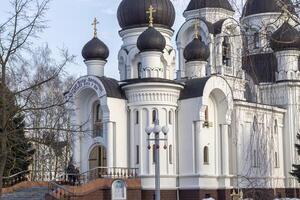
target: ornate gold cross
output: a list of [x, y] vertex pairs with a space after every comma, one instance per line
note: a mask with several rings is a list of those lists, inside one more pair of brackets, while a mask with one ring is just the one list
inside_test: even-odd
[[153, 17], [153, 13], [157, 12], [156, 11], [151, 4], [149, 8], [146, 12], [148, 15], [149, 13], [149, 27], [153, 27], [153, 22], [154, 18]]
[[195, 36], [194, 36], [197, 40], [199, 38], [198, 34], [199, 36], [199, 32], [198, 28], [200, 25], [199, 21], [197, 20], [194, 25], [194, 29], [195, 33], [194, 32]]
[[98, 22], [96, 17], [95, 16], [93, 23], [92, 24], [94, 28], [94, 36], [96, 39], [97, 35], [97, 24], [99, 24], [99, 20]]

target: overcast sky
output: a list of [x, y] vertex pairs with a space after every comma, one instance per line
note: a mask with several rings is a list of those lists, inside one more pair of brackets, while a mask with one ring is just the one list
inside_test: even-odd
[[[119, 4], [122, 0], [53, 0], [50, 4], [50, 9], [47, 13], [48, 27], [36, 42], [37, 45], [42, 45], [48, 43], [50, 48], [55, 52], [60, 48], [65, 47], [69, 49], [70, 53], [77, 56], [76, 61], [78, 65], [69, 65], [66, 70], [77, 77], [86, 74], [86, 69], [81, 56], [81, 50], [85, 43], [91, 39], [93, 35], [93, 30], [91, 24], [95, 16], [101, 22], [98, 26], [98, 37], [107, 44], [110, 50], [110, 55], [105, 70], [106, 76], [113, 77], [119, 80], [117, 55], [122, 42], [118, 34], [120, 28], [117, 21], [116, 12]], [[176, 4], [175, 8], [177, 13], [175, 24], [173, 28], [175, 31], [173, 42], [177, 31], [184, 20], [182, 13], [190, 0], [173, 0]], [[0, 13], [0, 24], [6, 16], [6, 14], [9, 10], [9, 0], [1, 0]]]

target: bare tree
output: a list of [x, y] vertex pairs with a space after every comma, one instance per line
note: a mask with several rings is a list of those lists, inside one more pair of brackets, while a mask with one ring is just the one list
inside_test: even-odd
[[[2, 193], [3, 179], [3, 174], [8, 154], [10, 147], [8, 143], [8, 137], [13, 137], [16, 130], [9, 130], [8, 125], [19, 113], [28, 117], [30, 113], [41, 111], [53, 108], [58, 108], [64, 104], [65, 100], [59, 98], [46, 104], [37, 106], [33, 106], [32, 102], [39, 88], [46, 84], [55, 84], [55, 80], [62, 71], [64, 66], [72, 60], [74, 56], [70, 56], [66, 50], [62, 51], [62, 57], [61, 61], [57, 62], [51, 67], [47, 66], [48, 61], [49, 57], [44, 57], [44, 66], [36, 69], [38, 69], [34, 77], [31, 70], [23, 70], [30, 66], [29, 62], [24, 62], [32, 50], [33, 41], [38, 35], [42, 31], [46, 28], [45, 22], [45, 16], [50, 0], [10, 0], [11, 10], [7, 19], [0, 22], [0, 64], [1, 68], [0, 91], [0, 139], [0, 198]], [[47, 74], [38, 73], [38, 70], [44, 70], [46, 66], [49, 70]], [[29, 77], [26, 83], [23, 79]], [[20, 72], [24, 73], [20, 77]], [[26, 128], [32, 128], [31, 125]]]

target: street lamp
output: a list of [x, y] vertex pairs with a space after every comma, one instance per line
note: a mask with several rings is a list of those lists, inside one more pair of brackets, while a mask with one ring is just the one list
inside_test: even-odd
[[[145, 132], [147, 133], [148, 137], [148, 148], [150, 151], [151, 147], [150, 142], [153, 141], [154, 141], [155, 159], [155, 200], [160, 200], [160, 168], [159, 149], [160, 141], [164, 141], [164, 149], [167, 149], [167, 134], [169, 131], [169, 130], [168, 126], [165, 126], [161, 127], [158, 120], [155, 120], [154, 125], [155, 126], [149, 126], [145, 128]], [[160, 132], [163, 132], [164, 136], [164, 138], [160, 138]], [[150, 136], [153, 132], [154, 136], [154, 139], [151, 139]]]

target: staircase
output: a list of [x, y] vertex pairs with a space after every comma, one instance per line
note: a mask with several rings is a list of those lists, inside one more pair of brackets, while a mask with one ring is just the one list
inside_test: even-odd
[[93, 191], [97, 190], [101, 190], [101, 188], [110, 188], [111, 184], [114, 179], [120, 179], [133, 180], [137, 178], [137, 168], [108, 167], [97, 167], [86, 172], [79, 174], [64, 174], [53, 180], [49, 182], [48, 192], [45, 199], [52, 199], [50, 200], [59, 199], [72, 199], [78, 197], [80, 200], [80, 197], [84, 199], [83, 194], [87, 194]]
[[84, 195], [92, 193], [96, 191], [101, 193], [101, 189], [106, 188], [110, 188], [113, 180], [118, 179], [123, 179], [130, 183], [136, 184], [137, 172], [137, 168], [107, 167], [97, 167], [86, 172], [79, 174], [68, 174], [64, 173], [56, 178], [50, 181], [48, 177], [33, 178], [31, 171], [26, 171], [7, 177], [3, 178], [4, 185], [2, 199], [7, 200], [18, 200], [25, 199], [37, 200], [52, 199], [50, 200], [79, 198], [85, 199]]

